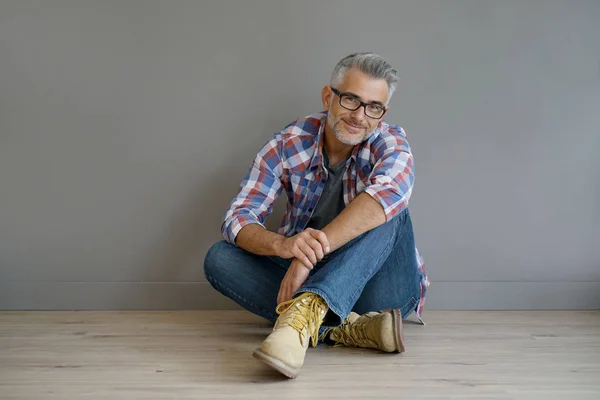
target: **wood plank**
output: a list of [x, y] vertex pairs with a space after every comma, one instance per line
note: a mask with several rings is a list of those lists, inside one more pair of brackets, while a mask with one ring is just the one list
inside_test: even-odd
[[408, 352], [398, 355], [383, 354], [372, 350], [322, 346], [311, 348], [300, 376], [294, 380], [284, 379], [251, 357], [251, 353], [271, 330], [267, 322], [244, 311], [96, 311], [90, 312], [64, 311], [0, 312], [0, 399], [193, 399], [204, 398], [227, 399], [249, 398], [304, 399], [326, 398], [363, 399], [371, 398], [526, 399], [600, 399], [600, 311], [430, 311], [426, 313], [427, 327], [406, 320], [404, 331]]

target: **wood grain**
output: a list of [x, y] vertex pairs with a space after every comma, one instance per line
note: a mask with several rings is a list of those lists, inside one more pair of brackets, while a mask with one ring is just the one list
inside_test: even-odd
[[0, 399], [319, 399], [396, 399], [400, 398], [453, 399], [600, 399], [600, 311], [428, 311], [425, 316], [428, 326], [422, 326], [406, 320], [404, 330], [408, 352], [398, 355], [383, 354], [372, 350], [322, 346], [311, 348], [300, 376], [294, 380], [284, 379], [251, 357], [251, 353], [271, 330], [267, 322], [244, 311], [79, 312], [75, 311], [18, 312], [0, 312]]

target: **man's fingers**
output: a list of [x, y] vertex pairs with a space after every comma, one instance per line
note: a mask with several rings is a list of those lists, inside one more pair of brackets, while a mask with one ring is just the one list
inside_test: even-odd
[[280, 304], [285, 301], [288, 300], [287, 296], [288, 290], [288, 286], [284, 279], [280, 288], [277, 299], [277, 304]]
[[287, 290], [283, 289], [285, 290], [282, 292], [281, 298], [279, 302], [280, 305], [281, 303], [286, 301], [287, 299]]
[[317, 261], [319, 261], [323, 258], [324, 254], [324, 250], [320, 242], [314, 238], [311, 237], [307, 242], [314, 252], [317, 258]]
[[305, 243], [300, 246], [300, 247], [304, 254], [309, 259], [312, 264], [311, 264], [310, 268], [316, 264], [318, 260], [314, 250], [313, 249], [309, 244], [305, 242]]
[[[277, 304], [280, 304], [293, 298], [294, 293], [301, 287], [306, 280], [309, 274], [309, 272], [301, 263], [300, 259], [295, 259], [291, 264], [281, 283], [277, 298]], [[312, 269], [312, 266], [308, 260], [309, 269]]]
[[278, 292], [277, 299], [277, 304], [279, 304], [283, 301], [281, 301], [283, 292], [283, 281]]
[[330, 251], [330, 245], [328, 239], [326, 235], [323, 231], [311, 229], [309, 232], [314, 239], [318, 240], [322, 247], [325, 254], [329, 253]]
[[308, 258], [304, 256], [305, 257], [301, 258], [303, 265], [310, 270], [312, 270], [314, 266], [314, 265]]
[[287, 285], [282, 293], [282, 296], [280, 301], [277, 303], [279, 304], [283, 302], [287, 301], [291, 299], [291, 292], [288, 286]]
[[298, 248], [293, 252], [294, 257], [301, 261], [307, 268], [312, 269], [313, 267], [313, 265], [310, 260], [306, 256], [303, 251]]

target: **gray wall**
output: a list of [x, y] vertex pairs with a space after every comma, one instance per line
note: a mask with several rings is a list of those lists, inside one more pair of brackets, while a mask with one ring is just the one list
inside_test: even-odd
[[[387, 120], [405, 127], [416, 158], [416, 183], [411, 206], [418, 244], [424, 255], [432, 282], [427, 308], [600, 308], [600, 1], [324, 1], [44, 1], [0, 0], [0, 309], [207, 308], [234, 307], [203, 280], [202, 260], [209, 246], [220, 238], [220, 219], [259, 146], [292, 119], [320, 110], [320, 92], [337, 60], [351, 52], [370, 50], [386, 56], [403, 77]], [[283, 207], [280, 201], [270, 227], [275, 228]]]

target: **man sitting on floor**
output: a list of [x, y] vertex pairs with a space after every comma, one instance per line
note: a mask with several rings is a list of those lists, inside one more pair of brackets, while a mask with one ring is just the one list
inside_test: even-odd
[[[402, 321], [414, 310], [420, 320], [428, 282], [421, 256], [416, 248], [408, 204], [414, 182], [413, 157], [403, 128], [382, 121], [398, 81], [395, 70], [381, 57], [372, 53], [357, 53], [345, 57], [335, 66], [330, 83], [321, 92], [324, 111], [296, 120], [272, 137], [259, 151], [224, 217], [222, 232], [225, 239], [213, 245], [206, 256], [204, 268], [206, 277], [213, 287], [251, 312], [268, 319], [275, 324], [272, 332], [253, 355], [289, 378], [296, 377], [303, 363], [310, 339], [314, 347], [320, 342], [378, 349], [387, 352], [404, 352]], [[287, 210], [277, 234], [263, 227], [272, 210], [272, 204], [284, 189], [287, 196]]]

